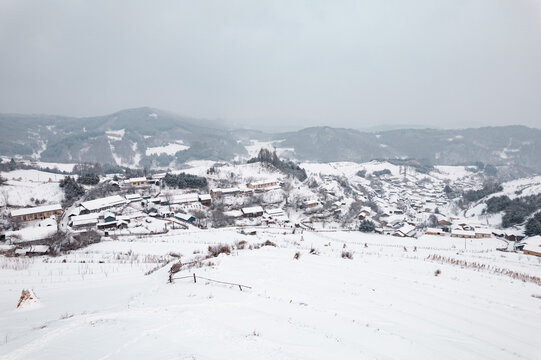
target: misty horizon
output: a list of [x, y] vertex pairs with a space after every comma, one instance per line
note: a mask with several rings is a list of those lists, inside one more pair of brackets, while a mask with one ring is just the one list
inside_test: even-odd
[[[56, 116], [68, 118], [89, 119], [97, 117], [109, 116], [126, 111], [146, 109], [164, 112], [182, 118], [191, 120], [195, 122], [201, 121], [225, 128], [243, 130], [241, 129], [258, 131], [269, 134], [296, 131], [311, 128], [325, 127], [349, 129], [356, 130], [362, 132], [382, 132], [396, 130], [463, 130], [487, 127], [493, 127], [493, 125], [465, 126], [451, 126], [447, 127], [439, 126], [430, 126], [418, 124], [385, 124], [362, 127], [348, 126], [334, 126], [331, 124], [317, 124], [304, 126], [293, 124], [269, 124], [261, 123], [251, 125], [225, 119], [214, 119], [198, 118], [185, 114], [180, 114], [173, 111], [147, 106], [134, 107], [136, 108], [123, 109], [103, 114], [91, 114], [83, 116], [76, 116], [63, 114], [45, 113], [28, 113], [30, 114], [10, 112], [4, 113], [0, 112], [0, 114], [6, 114], [20, 116], [55, 117]], [[527, 126], [519, 124], [505, 124], [500, 126]], [[533, 125], [528, 127], [536, 129], [541, 129], [541, 127]]]
[[440, 129], [508, 125], [538, 127], [541, 111], [538, 95], [541, 91], [541, 48], [540, 3], [532, 1], [434, 2], [415, 0], [389, 6], [378, 2], [346, 2], [339, 7], [334, 4], [305, 2], [281, 5], [271, 2], [194, 3], [184, 2], [147, 3], [141, 2], [48, 2], [4, 1], [0, 3], [0, 44], [3, 55], [0, 60], [0, 113], [37, 113], [84, 117], [113, 113], [122, 109], [139, 107], [144, 104], [180, 115], [212, 120], [239, 127], [258, 129], [297, 129], [314, 126], [327, 126], [358, 129], [423, 127]]

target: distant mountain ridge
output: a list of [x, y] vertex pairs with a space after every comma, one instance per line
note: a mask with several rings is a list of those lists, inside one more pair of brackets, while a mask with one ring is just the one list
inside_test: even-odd
[[249, 129], [227, 129], [211, 121], [180, 116], [156, 109], [145, 107], [119, 111], [109, 115], [82, 118], [50, 115], [0, 114], [0, 155], [29, 157], [51, 162], [81, 162], [86, 161], [133, 166], [160, 166], [165, 167], [191, 160], [204, 160], [224, 161], [249, 157], [246, 145], [251, 145], [253, 140], [270, 143], [277, 147], [291, 149], [287, 154], [299, 160], [324, 162], [341, 161], [354, 161], [361, 162], [379, 159], [412, 158], [431, 164], [451, 165], [470, 164], [479, 161], [496, 165], [511, 165], [529, 168], [537, 171], [541, 171], [541, 130], [522, 126], [487, 127], [455, 130], [421, 129], [405, 129], [374, 132], [366, 132], [350, 129], [327, 127], [311, 127], [296, 131], [271, 134]]
[[541, 170], [541, 130], [520, 126], [504, 126], [502, 127], [487, 127], [470, 129], [450, 130], [420, 129], [407, 129], [384, 131], [375, 133], [344, 129], [325, 127], [308, 128], [297, 132], [281, 134], [276, 137], [284, 140], [280, 146], [295, 148], [295, 154], [302, 159], [317, 161], [368, 161], [374, 159], [405, 158], [418, 159], [430, 164], [452, 165], [467, 164], [479, 161], [496, 165], [514, 165], [527, 167], [537, 170]]

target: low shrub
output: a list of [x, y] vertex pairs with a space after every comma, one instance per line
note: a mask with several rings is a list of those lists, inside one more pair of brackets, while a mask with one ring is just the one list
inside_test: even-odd
[[275, 243], [270, 241], [271, 240], [266, 240], [265, 242], [260, 245], [263, 246], [271, 246], [276, 247], [276, 244]]
[[223, 253], [227, 255], [231, 254], [231, 248], [229, 245], [225, 244], [220, 244], [213, 246], [209, 246], [208, 249], [209, 257], [216, 257]]

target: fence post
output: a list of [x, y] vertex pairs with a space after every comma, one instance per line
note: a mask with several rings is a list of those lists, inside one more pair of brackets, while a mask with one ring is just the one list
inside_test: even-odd
[[196, 275], [194, 272], [193, 275], [194, 283], [196, 283]]

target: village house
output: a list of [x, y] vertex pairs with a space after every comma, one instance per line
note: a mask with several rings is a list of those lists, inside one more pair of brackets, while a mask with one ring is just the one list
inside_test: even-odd
[[248, 217], [258, 217], [263, 215], [264, 211], [262, 207], [260, 206], [253, 206], [255, 207], [251, 207], [243, 208], [241, 209], [243, 216]]
[[18, 249], [16, 249], [15, 254], [18, 255], [36, 256], [43, 255], [47, 254], [51, 248], [47, 245], [32, 245], [32, 246], [24, 248]]
[[50, 205], [28, 208], [19, 209], [11, 211], [11, 217], [13, 221], [18, 221], [22, 222], [36, 220], [40, 220], [48, 218], [52, 216], [58, 216], [62, 214], [62, 208], [60, 204], [53, 204], [55, 205]]
[[451, 236], [451, 237], [460, 238], [475, 238], [475, 233], [474, 231], [464, 230], [458, 230], [456, 229], [452, 231]]
[[146, 177], [138, 177], [136, 178], [131, 178], [126, 181], [127, 184], [131, 186], [134, 186], [147, 185], [148, 181]]
[[234, 187], [232, 188], [223, 188], [225, 189], [219, 188], [211, 189], [210, 193], [211, 193], [212, 196], [231, 195], [239, 194], [240, 190], [238, 187]]
[[202, 194], [198, 196], [200, 201], [202, 205], [211, 205], [212, 199], [211, 195], [209, 194]]
[[93, 213], [89, 214], [76, 216], [71, 217], [68, 225], [75, 230], [88, 230], [96, 228], [97, 224], [99, 220], [99, 213]]
[[248, 188], [253, 189], [258, 189], [270, 187], [275, 186], [277, 186], [277, 181], [271, 180], [267, 180], [265, 181], [261, 181], [248, 183], [247, 186]]
[[177, 213], [173, 216], [176, 218], [182, 221], [189, 223], [193, 223], [196, 219], [195, 217], [189, 214]]
[[314, 200], [308, 200], [304, 202], [304, 207], [308, 209], [311, 208], [317, 207], [319, 205], [318, 201]]
[[134, 194], [126, 194], [125, 197], [127, 201], [131, 203], [132, 202], [142, 201], [143, 199], [143, 198], [140, 194], [136, 193]]
[[426, 229], [425, 234], [428, 235], [432, 235], [445, 236], [445, 232], [441, 229], [437, 228], [430, 228], [430, 227]]
[[528, 255], [532, 255], [541, 257], [541, 236], [538, 235], [524, 240], [524, 245], [522, 249], [523, 253]]
[[179, 204], [187, 204], [192, 203], [199, 202], [199, 198], [198, 194], [194, 193], [188, 193], [190, 194], [185, 194], [173, 195], [165, 198], [168, 199], [168, 205]]
[[265, 211], [269, 220], [272, 220], [280, 222], [289, 222], [289, 220], [282, 208], [267, 208]]
[[103, 211], [114, 207], [123, 205], [127, 203], [126, 199], [119, 195], [115, 195], [107, 197], [88, 201], [80, 203], [80, 214], [85, 214]]
[[157, 174], [150, 175], [152, 176], [146, 179], [148, 184], [152, 184], [159, 185], [160, 183], [166, 175], [166, 173], [159, 173]]
[[402, 226], [396, 231], [392, 234], [393, 236], [402, 237], [413, 237], [411, 236], [415, 235], [415, 226], [414, 226], [410, 224], [405, 224]]
[[519, 241], [523, 239], [524, 235], [522, 231], [515, 229], [509, 229], [501, 230], [493, 229], [493, 234], [496, 236], [505, 238], [506, 240], [513, 241]]
[[475, 234], [475, 237], [478, 238], [490, 238], [492, 235], [492, 231], [488, 229], [484, 229], [478, 228], [474, 230]]
[[367, 208], [365, 208], [361, 210], [358, 216], [359, 221], [360, 220], [364, 220], [370, 216], [371, 214], [370, 210]]
[[438, 224], [441, 226], [448, 226], [452, 225], [452, 223], [444, 219], [442, 219], [438, 221]]

